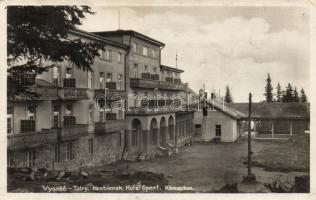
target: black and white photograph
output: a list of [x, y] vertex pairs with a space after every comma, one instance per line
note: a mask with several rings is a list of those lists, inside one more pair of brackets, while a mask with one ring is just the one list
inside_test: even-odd
[[302, 5], [258, 5], [164, 4], [95, 4], [91, 2], [54, 5], [41, 5], [38, 0], [37, 4], [7, 4], [2, 7], [2, 14], [5, 18], [5, 44], [2, 49], [6, 51], [3, 66], [4, 101], [3, 105], [3, 123], [6, 128], [3, 132], [3, 162], [6, 186], [4, 190], [7, 194], [26, 193], [124, 193], [176, 194], [287, 193], [300, 193], [307, 195], [305, 199], [313, 193], [311, 163], [311, 103], [314, 91], [311, 83], [313, 35], [316, 29], [313, 25], [313, 2], [309, 1]]

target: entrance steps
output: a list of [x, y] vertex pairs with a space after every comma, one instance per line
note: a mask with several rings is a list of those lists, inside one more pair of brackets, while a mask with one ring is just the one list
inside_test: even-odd
[[124, 157], [124, 160], [132, 162], [137, 161], [138, 161], [141, 155], [141, 153], [137, 152], [136, 153], [132, 153], [127, 155], [125, 159]]

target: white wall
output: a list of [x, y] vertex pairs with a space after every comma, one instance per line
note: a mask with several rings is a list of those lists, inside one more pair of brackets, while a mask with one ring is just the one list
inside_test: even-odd
[[[216, 129], [216, 125], [221, 125], [221, 141], [224, 142], [233, 142], [237, 140], [237, 120], [236, 120], [232, 118], [220, 111], [215, 111], [209, 110], [211, 111], [208, 111], [206, 127], [204, 124], [204, 126], [206, 130], [204, 135], [202, 130], [202, 137], [201, 139], [205, 141], [209, 141], [215, 138]], [[202, 125], [203, 119], [203, 112], [201, 111], [196, 111], [194, 114], [194, 124], [201, 124], [201, 130], [203, 127], [203, 123]]]

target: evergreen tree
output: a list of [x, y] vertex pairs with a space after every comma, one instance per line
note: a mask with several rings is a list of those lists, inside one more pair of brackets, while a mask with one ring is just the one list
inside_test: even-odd
[[268, 72], [268, 76], [266, 80], [266, 84], [265, 91], [264, 95], [266, 99], [266, 102], [273, 102], [273, 88], [271, 82], [270, 74]]
[[230, 90], [229, 86], [227, 84], [226, 88], [226, 92], [224, 100], [226, 103], [232, 103], [233, 101]]
[[301, 102], [306, 103], [307, 101], [307, 97], [303, 88], [302, 88], [300, 92], [301, 94], [300, 93], [300, 98]]
[[[9, 67], [7, 71], [8, 83], [7, 96], [13, 98], [18, 95], [23, 94], [32, 97], [37, 95], [29, 89], [29, 85], [33, 85], [36, 76], [46, 71], [57, 64], [65, 61], [77, 67], [85, 70], [90, 68], [94, 61], [95, 56], [99, 56], [98, 50], [105, 48], [101, 44], [93, 42], [86, 42], [76, 38], [72, 39], [69, 36], [69, 31], [75, 30], [77, 26], [82, 24], [81, 19], [85, 18], [85, 14], [94, 14], [88, 6], [8, 6], [7, 9], [7, 61]], [[24, 82], [30, 79], [30, 82]], [[24, 83], [32, 83], [28, 85]]]
[[298, 94], [297, 89], [298, 88], [294, 87], [293, 96], [293, 101], [295, 102], [299, 102], [299, 98]]
[[281, 102], [282, 100], [282, 91], [279, 81], [276, 88], [277, 90], [276, 97], [277, 99], [276, 100], [277, 102]]
[[293, 94], [293, 89], [291, 84], [289, 82], [288, 84], [285, 91], [283, 93], [282, 102], [293, 102], [294, 99]]

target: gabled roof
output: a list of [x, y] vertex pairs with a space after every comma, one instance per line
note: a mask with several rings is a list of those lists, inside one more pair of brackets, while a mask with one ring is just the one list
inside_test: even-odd
[[[296, 102], [288, 103], [281, 103], [274, 102], [270, 103], [252, 103], [252, 110], [251, 117], [255, 119], [310, 119], [310, 104], [308, 103], [294, 103]], [[248, 103], [231, 103], [227, 105], [243, 113], [247, 116], [248, 116]]]
[[92, 32], [95, 34], [105, 37], [118, 36], [129, 35], [134, 36], [140, 38], [157, 45], [161, 46], [165, 46], [165, 44], [159, 41], [145, 35], [140, 33], [133, 30], [117, 30], [115, 31], [108, 31]]
[[164, 65], [160, 65], [161, 70], [162, 69], [171, 71], [176, 72], [182, 73], [185, 71], [177, 68], [176, 68]]
[[[239, 111], [234, 108], [231, 107], [226, 104], [224, 104], [224, 107], [222, 103], [217, 101], [207, 100], [207, 109], [210, 110], [214, 109], [223, 113], [234, 119], [238, 119], [245, 118], [246, 116], [245, 114]], [[200, 103], [200, 108], [202, 111], [203, 104], [205, 103]], [[193, 108], [197, 109], [197, 104], [195, 104], [194, 103]]]

